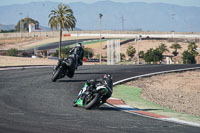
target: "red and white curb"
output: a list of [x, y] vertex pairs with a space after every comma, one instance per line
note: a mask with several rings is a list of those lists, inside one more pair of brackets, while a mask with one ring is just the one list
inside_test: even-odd
[[138, 115], [145, 117], [156, 119], [164, 121], [172, 122], [180, 124], [193, 126], [198, 127], [200, 127], [200, 124], [194, 122], [190, 122], [182, 120], [180, 120], [176, 118], [169, 118], [171, 117], [161, 115], [146, 111], [143, 111], [143, 110], [132, 107], [124, 103], [121, 99], [115, 98], [109, 98], [106, 105], [110, 106], [122, 111]]
[[120, 110], [131, 113], [133, 113], [148, 117], [153, 118], [168, 118], [170, 117], [160, 115], [153, 113], [145, 111], [140, 110], [142, 109], [134, 108], [124, 103], [121, 99], [113, 98], [109, 98], [107, 101], [107, 103], [115, 107]]

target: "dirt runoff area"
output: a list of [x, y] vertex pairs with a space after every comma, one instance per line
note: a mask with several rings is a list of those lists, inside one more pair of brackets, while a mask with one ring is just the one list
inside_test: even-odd
[[167, 107], [178, 112], [181, 112], [194, 115], [196, 116], [200, 116], [200, 70], [195, 70], [197, 71], [190, 71], [179, 73], [172, 73], [159, 75], [146, 78], [139, 79], [128, 83], [127, 84], [135, 87], [142, 88], [142, 93], [141, 97], [149, 101], [151, 101], [163, 106]]
[[[0, 54], [0, 67], [11, 66], [19, 66], [34, 65], [52, 65], [52, 66], [56, 65], [58, 61], [56, 60], [44, 58], [35, 58], [19, 57], [5, 56], [1, 56]], [[83, 65], [97, 65], [100, 63], [98, 62], [94, 63], [92, 62], [83, 62]]]
[[52, 60], [44, 58], [32, 58], [18, 57], [4, 56], [0, 56], [0, 65], [1, 67], [6, 66], [17, 66], [32, 65], [55, 65], [57, 64], [57, 60]]

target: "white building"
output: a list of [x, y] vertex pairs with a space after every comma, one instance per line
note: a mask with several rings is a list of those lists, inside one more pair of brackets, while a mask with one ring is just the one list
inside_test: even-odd
[[29, 32], [31, 32], [35, 31], [35, 24], [34, 23], [30, 23], [29, 26]]

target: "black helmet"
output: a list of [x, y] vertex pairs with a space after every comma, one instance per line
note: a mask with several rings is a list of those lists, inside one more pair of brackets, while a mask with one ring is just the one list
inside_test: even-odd
[[82, 47], [82, 43], [78, 43], [78, 45], [76, 46]]

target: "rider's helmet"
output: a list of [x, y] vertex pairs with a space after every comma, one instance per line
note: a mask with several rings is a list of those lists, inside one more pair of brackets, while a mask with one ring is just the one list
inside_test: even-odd
[[82, 47], [82, 43], [78, 43], [77, 45], [78, 47]]
[[104, 74], [104, 78], [108, 87], [112, 90], [113, 87], [112, 78], [111, 74]]
[[108, 79], [106, 78], [112, 79], [112, 78], [111, 74], [104, 74], [104, 79]]

